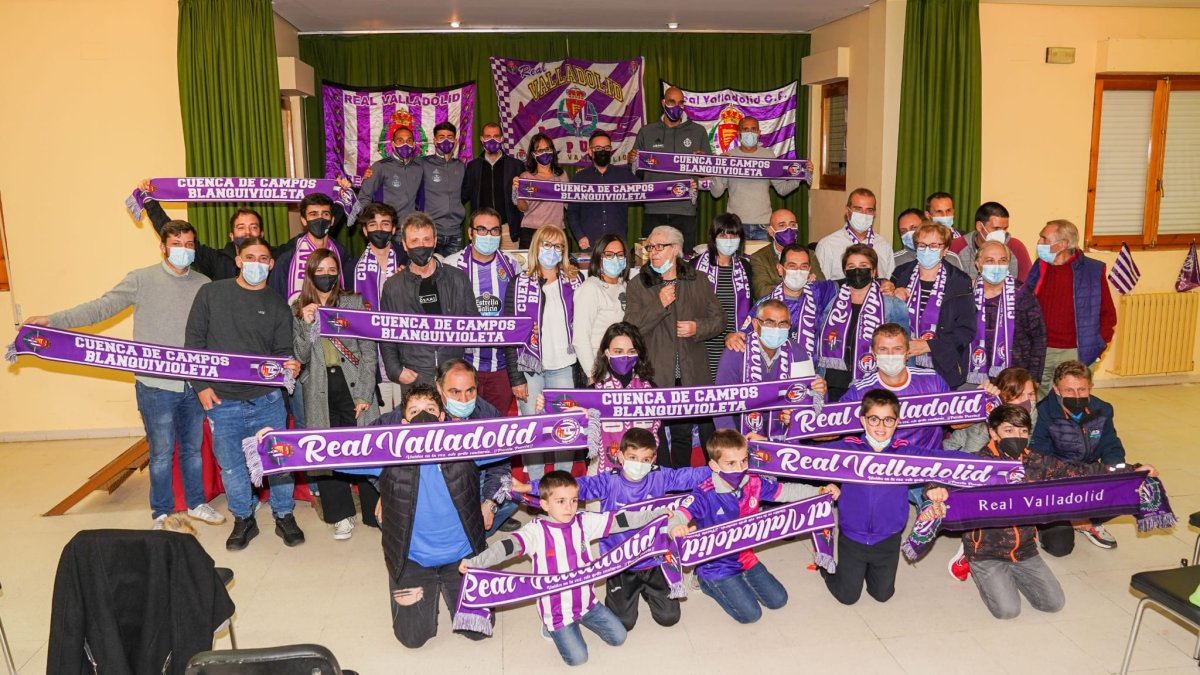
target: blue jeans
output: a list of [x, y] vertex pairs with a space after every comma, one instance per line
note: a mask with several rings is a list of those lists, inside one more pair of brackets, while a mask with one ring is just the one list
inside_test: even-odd
[[297, 378], [292, 394], [288, 395], [287, 402], [288, 413], [290, 411], [295, 428], [306, 428], [305, 420], [304, 403], [302, 383]]
[[172, 466], [176, 443], [178, 443], [180, 469], [187, 507], [194, 508], [206, 502], [203, 483], [201, 450], [204, 412], [190, 385], [185, 383], [182, 393], [148, 386], [140, 382], [135, 382], [135, 392], [138, 409], [141, 414], [150, 449], [149, 469], [150, 479], [150, 504], [153, 518], [173, 513], [175, 503]]
[[[242, 446], [242, 440], [253, 435], [265, 426], [283, 430], [286, 426], [286, 414], [282, 389], [274, 389], [268, 394], [249, 400], [226, 399], [206, 412], [211, 428], [213, 450], [219, 465], [230, 512], [237, 518], [249, 518], [253, 513], [253, 492]], [[290, 514], [294, 509], [293, 476], [289, 473], [269, 476], [271, 510], [276, 518]]]
[[446, 235], [444, 234], [438, 234], [436, 238], [436, 244], [435, 251], [438, 255], [447, 256], [454, 254], [463, 249], [462, 237], [461, 234]]
[[588, 650], [580, 629], [581, 624], [597, 635], [606, 643], [612, 646], [619, 646], [625, 642], [627, 635], [625, 627], [612, 611], [602, 604], [598, 604], [581, 617], [581, 619], [549, 634], [565, 663], [572, 666], [584, 664], [588, 659]]
[[489, 537], [497, 531], [501, 525], [509, 519], [518, 509], [520, 505], [519, 501], [514, 499], [510, 499], [498, 505], [500, 506], [495, 514], [492, 527], [486, 532], [485, 537]]
[[[518, 401], [518, 411], [521, 416], [535, 414], [536, 400], [545, 388], [564, 389], [574, 388], [573, 366], [568, 366], [563, 368], [552, 370], [546, 370], [539, 374], [525, 372], [528, 395], [526, 401]], [[535, 453], [523, 455], [522, 460], [531, 480], [538, 480], [544, 475], [546, 463], [553, 464], [553, 469], [570, 471], [574, 459], [575, 451], [557, 451], [559, 452]]]
[[701, 590], [716, 601], [733, 619], [744, 624], [756, 622], [760, 618], [762, 613], [760, 605], [772, 609], [778, 609], [786, 605], [788, 598], [787, 591], [777, 579], [759, 562], [742, 573], [716, 581], [709, 581], [701, 577], [700, 582]]
[[770, 240], [766, 230], [766, 225], [743, 223], [743, 232], [745, 240]]

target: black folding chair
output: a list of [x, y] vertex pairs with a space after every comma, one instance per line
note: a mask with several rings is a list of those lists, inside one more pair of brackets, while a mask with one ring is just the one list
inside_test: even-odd
[[334, 655], [325, 647], [313, 644], [301, 644], [253, 649], [218, 650], [199, 653], [192, 657], [187, 666], [186, 675], [356, 675], [353, 671], [341, 669]]
[[[1200, 630], [1200, 608], [1190, 602], [1189, 598], [1200, 584], [1200, 565], [1157, 571], [1151, 571], [1134, 574], [1131, 579], [1131, 588], [1144, 594], [1137, 607], [1121, 670], [1122, 675], [1128, 672], [1143, 615], [1147, 607], [1152, 604], [1164, 610]], [[1200, 636], [1193, 652], [1193, 659], [1200, 659]]]

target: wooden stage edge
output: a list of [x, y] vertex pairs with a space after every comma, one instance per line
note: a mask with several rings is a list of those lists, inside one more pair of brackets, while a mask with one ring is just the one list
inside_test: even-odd
[[128, 477], [148, 464], [149, 456], [148, 441], [144, 436], [93, 475], [80, 487], [48, 511], [41, 515], [46, 516], [58, 516], [64, 514], [94, 491], [104, 490], [110, 494], [118, 488]]

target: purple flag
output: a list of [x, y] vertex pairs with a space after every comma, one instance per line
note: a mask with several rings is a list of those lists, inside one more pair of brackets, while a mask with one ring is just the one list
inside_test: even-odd
[[325, 194], [335, 201], [341, 203], [349, 218], [353, 218], [358, 208], [357, 200], [352, 190], [341, 188], [334, 179], [222, 177], [183, 177], [179, 178], [152, 178], [149, 194], [136, 189], [126, 201], [127, 208], [135, 220], [140, 220], [144, 209], [144, 199], [151, 197], [161, 202], [180, 202], [193, 203], [216, 202], [250, 202], [295, 203], [312, 194]]
[[632, 389], [544, 389], [547, 411], [560, 412], [580, 408], [598, 411], [601, 420], [624, 420], [702, 417], [739, 414], [752, 411], [791, 408], [811, 402], [811, 384], [815, 378], [810, 377], [766, 382], [708, 386]]
[[695, 201], [695, 193], [692, 189], [690, 180], [660, 181], [606, 184], [565, 182], [525, 179], [519, 179], [516, 195], [521, 198], [555, 202], [647, 202], [685, 200]]
[[1024, 480], [1024, 470], [1021, 461], [984, 459], [965, 453], [956, 453], [959, 457], [950, 456], [934, 457], [860, 451], [822, 446], [792, 445], [752, 440], [749, 455], [750, 469], [757, 473], [820, 482], [911, 485], [933, 481], [963, 487], [1006, 484]]
[[774, 159], [716, 155], [673, 153], [643, 151], [637, 154], [637, 168], [646, 170], [666, 173], [743, 178], [810, 181], [811, 177], [804, 161], [797, 159]]
[[688, 534], [680, 540], [681, 563], [685, 566], [693, 566], [775, 541], [834, 527], [832, 495], [824, 494], [782, 506], [761, 511]]
[[1197, 243], [1193, 241], [1185, 258], [1177, 279], [1175, 287], [1178, 292], [1186, 292], [1198, 287], [1200, 287], [1200, 262], [1197, 257]]
[[642, 78], [644, 60], [640, 57], [624, 61], [600, 62], [571, 58], [546, 62], [529, 61], [494, 56], [489, 59], [494, 78], [505, 152], [525, 161], [531, 137], [542, 132], [551, 138], [559, 154], [559, 164], [588, 165], [588, 138], [596, 129], [610, 133], [613, 149], [612, 163], [624, 162], [645, 119]]
[[20, 354], [29, 354], [45, 360], [91, 366], [151, 376], [284, 387], [291, 391], [294, 380], [283, 364], [292, 357], [237, 354], [160, 345], [106, 337], [72, 331], [29, 325], [20, 326], [14, 342], [7, 348], [6, 359], [12, 364]]
[[1131, 251], [1124, 241], [1122, 245], [1114, 264], [1108, 274], [1108, 280], [1118, 291], [1122, 295], [1130, 293], [1140, 278], [1141, 273], [1134, 260]]
[[357, 88], [323, 81], [322, 94], [325, 135], [325, 174], [327, 178], [347, 177], [355, 186], [360, 186], [366, 171], [374, 162], [392, 155], [391, 139], [394, 131], [401, 127], [407, 127], [413, 132], [418, 156], [433, 154], [433, 128], [441, 122], [450, 122], [457, 127], [458, 157], [464, 162], [472, 159], [473, 121], [476, 91], [474, 82], [438, 89], [427, 89], [397, 86], [370, 88]]
[[[773, 152], [777, 158], [796, 159], [795, 149], [797, 97], [798, 83], [794, 81], [784, 86], [770, 91], [750, 92], [727, 89], [704, 92], [684, 91], [684, 107], [688, 119], [701, 125], [709, 132], [710, 146], [715, 154], [723, 154], [738, 145], [738, 126], [743, 117], [753, 117], [758, 121], [760, 132], [759, 145]], [[661, 81], [663, 94], [672, 85]]]
[[317, 313], [322, 337], [345, 337], [386, 342], [408, 342], [441, 345], [486, 346], [525, 344], [532, 331], [532, 319], [524, 317], [483, 317], [390, 313], [346, 309], [322, 306]]
[[[1000, 403], [998, 399], [987, 394], [981, 389], [900, 397], [901, 410], [898, 428], [951, 425], [982, 421]], [[861, 401], [827, 404], [819, 411], [811, 409], [798, 409], [794, 411], [787, 436], [787, 440], [859, 433], [863, 432], [859, 417]]]

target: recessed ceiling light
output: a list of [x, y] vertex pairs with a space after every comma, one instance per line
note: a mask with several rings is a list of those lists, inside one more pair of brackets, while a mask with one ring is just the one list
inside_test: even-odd
[[666, 24], [669, 29], [677, 29], [680, 25], [676, 22], [670, 22]]
[[459, 28], [461, 24], [460, 21], [455, 20], [450, 22], [450, 26], [453, 28]]

